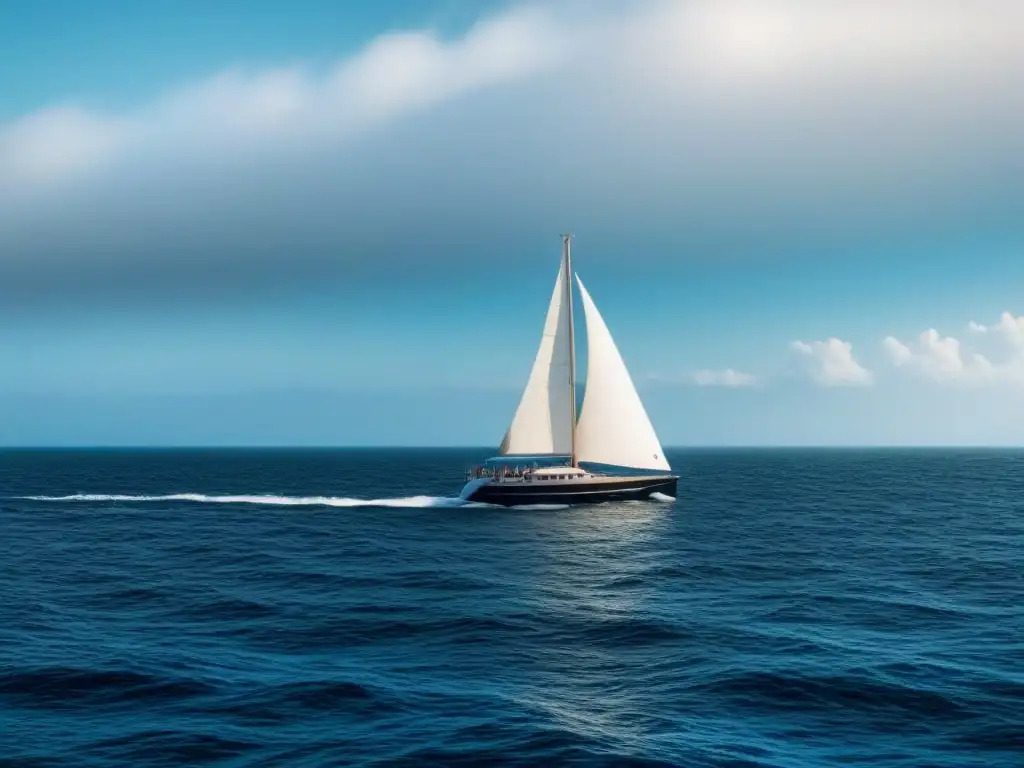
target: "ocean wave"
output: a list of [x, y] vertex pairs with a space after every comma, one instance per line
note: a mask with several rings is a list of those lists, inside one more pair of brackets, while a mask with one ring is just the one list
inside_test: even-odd
[[143, 452], [15, 453], [0, 459], [0, 530], [6, 591], [0, 601], [0, 763], [27, 765], [350, 765], [734, 765], [739, 766], [926, 765], [944, 768], [1020, 768], [1022, 611], [1018, 608], [1023, 454], [821, 451], [694, 454], [685, 477], [689, 514], [673, 516], [663, 500], [595, 504], [564, 512], [476, 509], [456, 499], [453, 452]]
[[291, 682], [265, 688], [221, 701], [208, 707], [207, 712], [230, 713], [246, 717], [258, 716], [267, 719], [285, 719], [295, 716], [297, 711], [318, 712], [336, 712], [340, 709], [363, 709], [384, 711], [395, 708], [368, 686], [353, 681], [337, 680]]
[[719, 677], [698, 687], [707, 695], [724, 695], [736, 706], [745, 706], [776, 711], [780, 709], [817, 711], [833, 709], [879, 719], [907, 716], [937, 719], [968, 717], [966, 705], [950, 692], [930, 690], [913, 684], [848, 674], [830, 675], [803, 675], [795, 671], [785, 672], [748, 671], [731, 677]]
[[138, 732], [98, 741], [88, 747], [87, 751], [103, 758], [134, 763], [181, 764], [214, 762], [237, 757], [260, 747], [257, 743], [228, 738], [209, 733], [199, 733], [183, 730], [158, 729]]
[[349, 649], [359, 646], [371, 648], [377, 644], [399, 638], [403, 641], [439, 642], [453, 647], [462, 645], [485, 644], [497, 637], [508, 638], [532, 635], [536, 630], [533, 621], [494, 617], [445, 617], [417, 616], [408, 611], [401, 614], [342, 614], [302, 626], [292, 626], [284, 633], [279, 625], [255, 623], [232, 632], [233, 638], [242, 639], [253, 647], [287, 653], [301, 652], [305, 653]]
[[190, 604], [179, 610], [172, 612], [176, 616], [180, 618], [217, 621], [242, 621], [253, 620], [275, 616], [281, 611], [278, 607], [253, 600], [235, 599], [222, 599], [200, 603]]
[[39, 669], [11, 672], [0, 675], [0, 699], [28, 708], [45, 708], [120, 702], [137, 704], [141, 702], [174, 701], [210, 693], [214, 689], [196, 680], [168, 678], [126, 670], [103, 670], [60, 667], [49, 667]]

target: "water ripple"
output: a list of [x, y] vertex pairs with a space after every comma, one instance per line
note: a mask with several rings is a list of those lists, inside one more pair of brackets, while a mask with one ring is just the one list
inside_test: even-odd
[[1005, 451], [690, 451], [670, 456], [682, 472], [679, 499], [573, 508], [505, 510], [466, 505], [456, 498], [464, 467], [480, 462], [481, 451], [30, 451], [0, 453], [0, 765], [384, 765], [779, 766], [1020, 767], [1024, 748], [1024, 452]]

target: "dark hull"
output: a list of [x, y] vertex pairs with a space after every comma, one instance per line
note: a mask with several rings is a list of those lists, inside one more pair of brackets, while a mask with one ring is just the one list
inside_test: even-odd
[[657, 493], [672, 497], [676, 497], [678, 476], [647, 476], [634, 478], [625, 477], [607, 478], [594, 478], [587, 481], [569, 481], [562, 483], [537, 483], [533, 484], [491, 483], [479, 487], [465, 498], [470, 501], [506, 506], [521, 506], [539, 504], [590, 504], [610, 501], [649, 500], [652, 494]]

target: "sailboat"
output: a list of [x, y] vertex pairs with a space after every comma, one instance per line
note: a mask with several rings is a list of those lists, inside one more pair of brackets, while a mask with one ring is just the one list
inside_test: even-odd
[[[535, 361], [517, 409], [498, 451], [503, 467], [480, 467], [470, 471], [460, 497], [467, 500], [506, 506], [559, 503], [568, 504], [675, 497], [678, 477], [672, 473], [656, 434], [608, 328], [579, 277], [575, 276], [582, 300], [586, 325], [588, 361], [583, 406], [577, 419], [571, 248], [571, 235], [562, 235], [562, 258]], [[538, 461], [562, 458], [560, 465], [539, 466]], [[613, 472], [584, 468], [581, 464], [615, 468]]]

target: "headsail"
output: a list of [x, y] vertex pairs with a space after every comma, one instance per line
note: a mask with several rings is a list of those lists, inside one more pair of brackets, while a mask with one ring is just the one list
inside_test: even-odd
[[608, 329], [589, 294], [577, 276], [585, 315], [588, 343], [588, 368], [586, 380], [586, 395], [576, 431], [576, 455], [577, 461], [636, 468], [670, 470], [662, 448], [631, 379]]
[[568, 384], [570, 361], [569, 338], [569, 310], [565, 299], [569, 280], [564, 264], [559, 271], [549, 307], [540, 344], [531, 373], [514, 417], [500, 448], [500, 454], [540, 455], [549, 454], [569, 455], [572, 449], [572, 421], [573, 405]]

